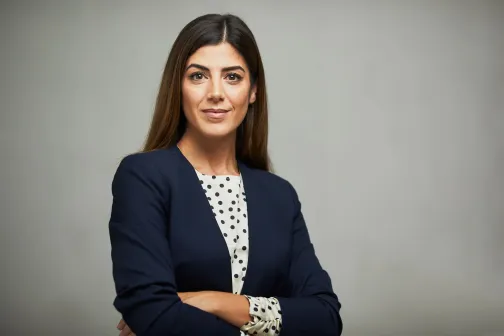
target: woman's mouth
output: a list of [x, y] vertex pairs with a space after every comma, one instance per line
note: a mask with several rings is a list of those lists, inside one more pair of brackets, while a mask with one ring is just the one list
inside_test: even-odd
[[220, 120], [224, 119], [229, 110], [219, 109], [206, 109], [202, 110], [208, 118], [216, 120]]

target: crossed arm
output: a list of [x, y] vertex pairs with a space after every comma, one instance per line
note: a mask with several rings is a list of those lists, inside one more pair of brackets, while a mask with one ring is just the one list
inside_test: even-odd
[[[239, 328], [252, 320], [249, 314], [249, 303], [246, 297], [229, 293], [213, 291], [201, 291], [199, 292], [183, 292], [177, 294], [183, 303], [193, 306], [216, 316]], [[122, 318], [117, 327], [120, 332], [119, 336], [135, 336], [135, 334]]]

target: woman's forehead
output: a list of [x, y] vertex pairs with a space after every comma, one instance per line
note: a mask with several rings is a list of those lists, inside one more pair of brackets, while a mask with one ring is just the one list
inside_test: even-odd
[[227, 43], [220, 43], [222, 44], [204, 46], [198, 49], [188, 60], [186, 66], [193, 64], [197, 64], [213, 70], [218, 70], [224, 68], [236, 66], [240, 66], [246, 69], [245, 61], [239, 52], [234, 47]]

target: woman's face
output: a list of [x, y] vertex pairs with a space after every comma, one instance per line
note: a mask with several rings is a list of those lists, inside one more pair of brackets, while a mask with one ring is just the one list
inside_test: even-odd
[[188, 59], [182, 83], [182, 102], [183, 110], [188, 122], [188, 131], [197, 132], [206, 137], [221, 137], [234, 136], [236, 130], [245, 117], [249, 105], [256, 100], [256, 91], [255, 87], [251, 89], [250, 74], [243, 57], [229, 43], [222, 43], [218, 45], [201, 47]]

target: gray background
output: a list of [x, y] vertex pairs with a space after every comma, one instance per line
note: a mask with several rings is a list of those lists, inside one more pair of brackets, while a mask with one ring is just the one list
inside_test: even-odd
[[6, 335], [118, 335], [115, 326], [119, 318], [112, 306], [114, 296], [107, 225], [111, 202], [110, 183], [120, 157], [141, 147], [149, 123], [162, 69], [174, 38], [188, 21], [205, 12], [231, 12], [242, 16], [254, 31], [264, 58], [271, 108], [271, 152], [277, 173], [291, 181], [299, 192], [318, 256], [333, 278], [334, 288], [342, 300], [345, 336], [388, 335], [504, 335], [504, 1], [299, 1], [34, 1], [3, 1], [0, 6], [0, 179], [1, 329]]

